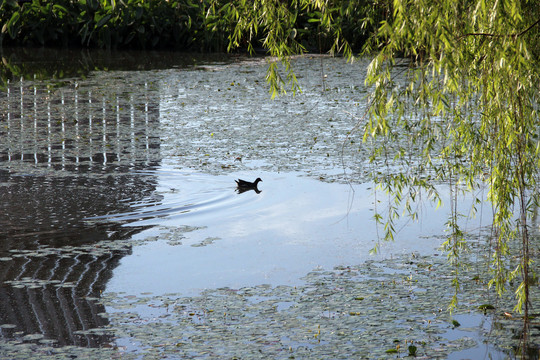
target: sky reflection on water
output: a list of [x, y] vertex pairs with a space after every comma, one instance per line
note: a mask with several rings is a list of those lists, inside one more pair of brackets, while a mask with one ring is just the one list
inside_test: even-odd
[[[373, 190], [370, 184], [352, 185], [322, 182], [294, 173], [244, 173], [239, 177], [246, 178], [260, 176], [264, 181], [258, 185], [262, 193], [251, 192], [240, 194], [234, 193], [234, 174], [218, 176], [199, 174], [186, 175], [172, 169], [157, 170], [158, 192], [163, 199], [158, 206], [151, 204], [147, 207], [137, 204], [141, 220], [130, 224], [139, 226], [160, 225], [136, 235], [140, 240], [179, 229], [177, 234], [164, 240], [150, 241], [134, 249], [132, 254], [122, 259], [107, 287], [107, 291], [135, 294], [149, 291], [157, 294], [170, 293], [193, 294], [203, 289], [228, 286], [235, 288], [265, 283], [295, 285], [303, 275], [316, 268], [331, 269], [335, 266], [361, 263], [372, 256], [370, 252], [377, 242], [377, 230], [373, 220], [374, 210]], [[376, 257], [383, 258], [414, 252], [426, 255], [435, 253], [443, 240], [429, 236], [439, 232], [445, 221], [444, 210], [435, 211], [432, 205], [426, 204], [421, 223], [401, 222], [402, 228], [396, 243], [385, 243]], [[183, 199], [198, 205], [186, 211]], [[183, 226], [196, 227], [194, 231], [181, 231]], [[216, 202], [204, 203], [207, 198], [216, 198]], [[175, 238], [180, 245], [168, 245]], [[129, 213], [127, 217], [136, 218], [137, 214]], [[166, 215], [161, 208], [167, 208]]]

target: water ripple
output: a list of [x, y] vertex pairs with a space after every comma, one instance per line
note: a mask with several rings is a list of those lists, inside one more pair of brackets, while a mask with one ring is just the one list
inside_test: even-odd
[[89, 217], [84, 220], [89, 221], [109, 221], [130, 223], [135, 221], [150, 220], [154, 219], [156, 224], [161, 222], [157, 219], [191, 216], [221, 217], [224, 212], [229, 212], [230, 209], [236, 209], [243, 204], [254, 200], [257, 195], [253, 192], [252, 196], [235, 194], [234, 178], [230, 177], [218, 177], [210, 175], [193, 173], [183, 173], [178, 171], [161, 169], [156, 171], [145, 171], [138, 172], [140, 176], [154, 176], [159, 183], [159, 187], [155, 194], [145, 199], [127, 202], [131, 211], [121, 212]]

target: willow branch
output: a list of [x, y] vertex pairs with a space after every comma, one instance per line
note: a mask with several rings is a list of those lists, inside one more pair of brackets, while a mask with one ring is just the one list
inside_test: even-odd
[[512, 37], [516, 38], [521, 36], [527, 32], [535, 26], [540, 23], [540, 19], [538, 19], [538, 20], [524, 30], [518, 33], [506, 35], [487, 33], [469, 33], [462, 35], [456, 39], [458, 40], [458, 41], [466, 37], [471, 36], [475, 36], [496, 37]]

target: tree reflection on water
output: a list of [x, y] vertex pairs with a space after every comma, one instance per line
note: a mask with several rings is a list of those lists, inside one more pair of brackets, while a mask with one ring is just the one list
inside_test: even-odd
[[94, 92], [75, 83], [55, 90], [41, 84], [22, 80], [10, 83], [5, 91], [1, 93], [0, 137], [0, 283], [0, 338], [11, 339], [30, 334], [40, 334], [59, 345], [100, 346], [111, 341], [107, 335], [79, 333], [106, 325], [108, 320], [100, 316], [105, 308], [96, 302], [120, 259], [131, 252], [130, 246], [101, 252], [99, 242], [127, 239], [144, 228], [105, 223], [95, 224], [85, 221], [87, 217], [122, 211], [130, 207], [130, 203], [151, 195], [155, 191], [156, 179], [150, 174], [142, 175], [136, 171], [156, 167], [160, 164], [159, 113], [158, 106], [149, 95], [148, 84], [135, 84], [140, 93], [133, 92], [133, 84]]

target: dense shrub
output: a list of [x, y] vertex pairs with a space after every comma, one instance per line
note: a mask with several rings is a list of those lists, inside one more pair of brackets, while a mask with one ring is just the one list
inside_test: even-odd
[[29, 2], [17, 2], [13, 0], [4, 0], [0, 6], [0, 19], [3, 25], [0, 37], [2, 45], [78, 46], [87, 47], [111, 48], [124, 47], [149, 48], [167, 47], [188, 48], [194, 41], [194, 36], [199, 31], [196, 19], [201, 19], [202, 3], [188, 0], [178, 1], [146, 0], [128, 0], [124, 1], [106, 0], [62, 0], [53, 2], [36, 0]]
[[[46, 46], [114, 48], [165, 48], [201, 51], [205, 52], [226, 50], [238, 20], [239, 11], [250, 7], [253, 1], [239, 0], [229, 1], [217, 0], [57, 0], [53, 2], [46, 0], [0, 0], [0, 46]], [[348, 37], [351, 44], [359, 50], [368, 33], [364, 21], [374, 8], [365, 1], [348, 1], [338, 0], [332, 9], [335, 19], [342, 24], [343, 34]], [[286, 5], [294, 16], [298, 39], [305, 48], [311, 51], [327, 51], [331, 45], [328, 40], [330, 36], [319, 30], [321, 14], [306, 8], [299, 8], [296, 1], [292, 0]], [[240, 47], [245, 48], [250, 45], [257, 49], [262, 47], [261, 40], [255, 33], [250, 38], [241, 40]]]

